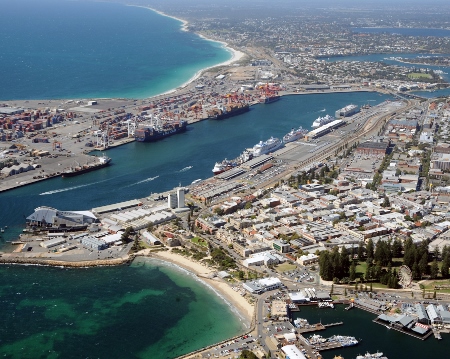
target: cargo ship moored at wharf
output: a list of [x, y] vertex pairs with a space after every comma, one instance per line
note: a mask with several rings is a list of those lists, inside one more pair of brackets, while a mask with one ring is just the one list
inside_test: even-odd
[[187, 125], [187, 121], [182, 120], [166, 122], [162, 124], [141, 124], [135, 131], [135, 137], [136, 141], [141, 142], [153, 142], [175, 134], [180, 133], [186, 131]]
[[207, 112], [209, 120], [210, 119], [220, 120], [224, 119], [238, 115], [249, 111], [250, 109], [249, 104], [236, 103], [234, 104], [229, 104], [225, 106], [219, 106], [210, 110]]
[[259, 102], [263, 104], [269, 104], [273, 102], [275, 102], [281, 99], [281, 96], [277, 95], [270, 95], [268, 96], [264, 96], [260, 98]]
[[79, 175], [99, 169], [105, 167], [109, 165], [112, 159], [104, 155], [100, 157], [99, 156], [98, 160], [92, 163], [87, 163], [84, 165], [77, 164], [74, 166], [64, 169], [61, 175], [63, 178], [67, 177], [71, 177]]
[[346, 106], [345, 107], [340, 109], [335, 112], [335, 117], [337, 118], [342, 117], [346, 117], [351, 116], [359, 112], [359, 107], [353, 104], [351, 104]]

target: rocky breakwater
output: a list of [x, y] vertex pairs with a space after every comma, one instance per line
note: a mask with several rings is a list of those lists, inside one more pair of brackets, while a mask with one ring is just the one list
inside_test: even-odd
[[22, 258], [5, 255], [0, 257], [0, 264], [30, 265], [52, 266], [59, 267], [71, 267], [75, 268], [86, 267], [111, 266], [115, 266], [130, 263], [134, 259], [134, 255], [128, 255], [124, 257], [111, 259], [94, 260], [84, 261], [75, 261], [71, 262], [67, 261], [46, 259], [32, 258]]

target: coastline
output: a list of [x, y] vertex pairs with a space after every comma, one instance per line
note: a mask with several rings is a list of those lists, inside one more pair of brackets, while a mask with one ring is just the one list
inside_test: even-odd
[[228, 284], [221, 280], [211, 278], [208, 276], [217, 271], [209, 267], [204, 266], [198, 262], [194, 262], [187, 258], [171, 251], [162, 251], [158, 252], [153, 252], [147, 257], [156, 259], [171, 263], [192, 273], [207, 285], [209, 285], [218, 295], [223, 297], [226, 302], [227, 302], [246, 320], [248, 325], [251, 323], [254, 312], [254, 306], [238, 293], [233, 290]]
[[[232, 58], [228, 60], [215, 65], [209, 66], [205, 68], [198, 70], [192, 77], [182, 84], [175, 88], [159, 94], [152, 96], [146, 98], [149, 98], [164, 95], [171, 94], [175, 92], [180, 89], [184, 88], [199, 78], [205, 72], [211, 69], [218, 67], [224, 66], [228, 66], [242, 59], [246, 54], [231, 47], [226, 42], [210, 39], [201, 34], [196, 33], [194, 34], [198, 36], [204, 40], [221, 44], [221, 48], [231, 53]], [[138, 7], [152, 11], [162, 16], [170, 18], [181, 22], [181, 31], [187, 32], [188, 21], [163, 12], [148, 6], [127, 4], [126, 6]]]

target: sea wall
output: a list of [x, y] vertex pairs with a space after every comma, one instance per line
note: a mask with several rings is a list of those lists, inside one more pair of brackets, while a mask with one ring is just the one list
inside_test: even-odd
[[86, 267], [111, 266], [115, 266], [124, 264], [129, 263], [134, 259], [134, 255], [121, 258], [102, 260], [80, 261], [72, 262], [56, 260], [52, 260], [33, 258], [2, 257], [0, 257], [0, 264], [30, 265], [54, 266], [57, 267], [71, 267], [75, 268]]

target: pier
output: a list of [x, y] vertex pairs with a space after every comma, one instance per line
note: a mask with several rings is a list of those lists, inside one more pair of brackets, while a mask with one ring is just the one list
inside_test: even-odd
[[342, 322], [337, 322], [335, 323], [326, 324], [323, 326], [327, 328], [330, 327], [337, 326], [345, 324]]
[[318, 331], [325, 330], [326, 328], [326, 326], [320, 323], [315, 324], [311, 325], [310, 325], [303, 328], [296, 328], [296, 331], [300, 334], [305, 333]]
[[433, 332], [432, 330], [428, 331], [425, 335], [421, 336], [410, 331], [408, 331], [404, 329], [394, 325], [390, 325], [385, 322], [382, 321], [377, 318], [373, 320], [373, 322], [384, 326], [388, 329], [396, 330], [397, 331], [408, 335], [421, 340], [426, 340]]

